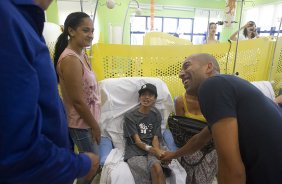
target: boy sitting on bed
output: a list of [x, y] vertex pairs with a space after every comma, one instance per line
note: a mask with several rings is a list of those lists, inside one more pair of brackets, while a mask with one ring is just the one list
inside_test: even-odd
[[165, 183], [165, 177], [162, 169], [160, 160], [157, 159], [165, 152], [160, 149], [159, 139], [162, 137], [161, 130], [161, 115], [159, 111], [154, 107], [157, 97], [157, 88], [152, 84], [148, 83], [143, 85], [139, 91], [138, 90], [140, 104], [138, 107], [129, 112], [125, 113], [124, 131], [124, 135], [126, 139], [126, 142], [124, 159], [128, 164], [134, 178], [136, 184]]

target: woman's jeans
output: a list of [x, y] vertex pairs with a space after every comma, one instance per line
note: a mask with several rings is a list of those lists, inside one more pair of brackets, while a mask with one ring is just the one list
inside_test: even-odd
[[[73, 128], [69, 128], [69, 132], [72, 139], [75, 145], [77, 146], [79, 153], [87, 152], [91, 152], [97, 155], [99, 155], [99, 148], [97, 144], [95, 142], [94, 144], [91, 128], [87, 129], [81, 129]], [[92, 181], [88, 181], [84, 178], [78, 178], [77, 183], [78, 184], [90, 184], [91, 182]]]

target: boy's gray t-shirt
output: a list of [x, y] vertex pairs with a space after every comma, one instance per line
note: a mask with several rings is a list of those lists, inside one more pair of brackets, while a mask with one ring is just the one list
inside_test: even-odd
[[135, 134], [138, 134], [142, 142], [146, 143], [148, 145], [152, 145], [152, 141], [154, 136], [158, 136], [160, 138], [162, 137], [161, 132], [161, 120], [162, 120], [160, 112], [155, 108], [152, 108], [150, 112], [148, 114], [144, 114], [138, 111], [139, 107], [125, 114], [124, 121], [125, 119], [124, 126], [124, 136], [126, 140], [124, 161], [134, 156], [138, 156], [147, 155], [147, 152], [141, 149], [137, 146], [136, 145], [132, 136]]

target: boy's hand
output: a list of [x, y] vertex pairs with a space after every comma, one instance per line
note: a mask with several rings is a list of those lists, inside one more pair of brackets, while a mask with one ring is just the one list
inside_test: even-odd
[[151, 153], [155, 155], [159, 160], [160, 158], [164, 153], [165, 151], [158, 148], [156, 148], [152, 147], [150, 150]]

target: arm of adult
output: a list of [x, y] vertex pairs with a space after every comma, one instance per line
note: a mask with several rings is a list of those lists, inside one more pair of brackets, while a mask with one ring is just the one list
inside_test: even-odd
[[[211, 136], [208, 127], [205, 127], [201, 132], [194, 136], [182, 147], [175, 152], [171, 152], [167, 151], [161, 156], [161, 159], [164, 161], [168, 161], [172, 159], [180, 157], [186, 155], [192, 154], [199, 150], [208, 143], [208, 142], [211, 138]], [[176, 100], [175, 108], [176, 112], [176, 115], [181, 116], [185, 116], [184, 105], [183, 100], [183, 96], [178, 96]]]
[[236, 77], [227, 75], [216, 75], [209, 78], [202, 83], [199, 89], [199, 101], [202, 112], [211, 128], [212, 136], [217, 152], [218, 156], [219, 170], [219, 183], [230, 184], [236, 183], [238, 184], [245, 183], [246, 179], [245, 168], [241, 157], [239, 143], [239, 134], [237, 118], [238, 112], [237, 113], [238, 105], [238, 99], [240, 99], [240, 95], [238, 95], [238, 87], [234, 84], [237, 79]]
[[195, 135], [182, 147], [175, 152], [170, 152], [166, 151], [161, 158], [164, 161], [168, 161], [172, 159], [180, 157], [185, 155], [189, 155], [194, 153], [199, 150], [208, 143], [208, 142], [211, 138], [211, 135], [209, 130], [208, 127], [205, 127], [201, 132], [196, 135]]
[[83, 72], [82, 65], [78, 58], [77, 58], [73, 56], [66, 56], [61, 62], [60, 68], [64, 81], [65, 88], [68, 95], [74, 107], [83, 120], [87, 123], [86, 124], [92, 128], [94, 139], [99, 145], [100, 142], [101, 134], [99, 126], [97, 122], [90, 111], [90, 110], [85, 101], [83, 98], [83, 91], [82, 80]]
[[248, 23], [246, 24], [240, 28], [240, 30], [235, 31], [230, 37], [229, 39], [233, 41], [237, 41], [238, 37], [237, 39], [238, 32], [239, 32], [244, 29], [244, 28], [248, 26]]
[[219, 166], [218, 178], [219, 184], [242, 184], [246, 183], [245, 169], [240, 153], [238, 138], [238, 128], [237, 119], [233, 117], [221, 119], [214, 123], [212, 127], [212, 136], [214, 141], [218, 156], [218, 168]]

